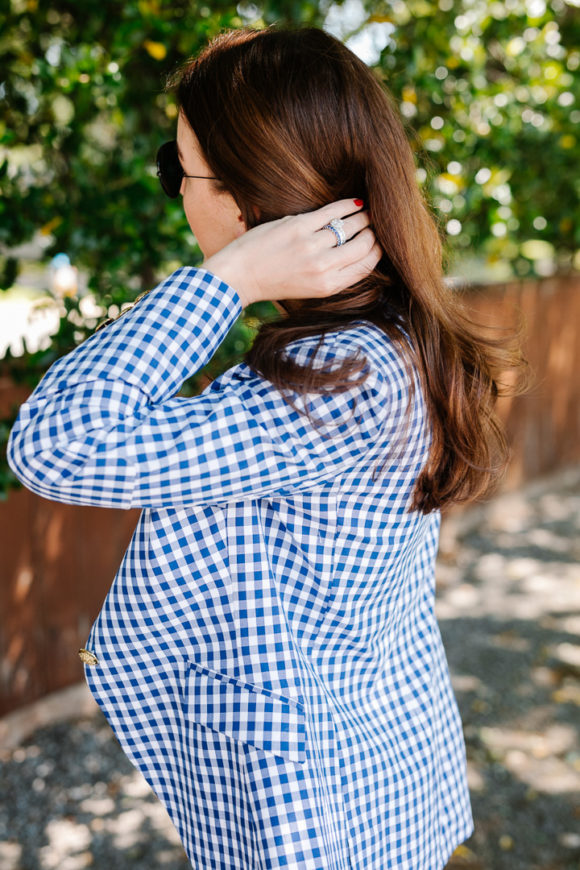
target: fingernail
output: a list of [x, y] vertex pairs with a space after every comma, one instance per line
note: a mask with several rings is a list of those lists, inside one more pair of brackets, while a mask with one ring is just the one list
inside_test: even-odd
[[362, 199], [355, 199], [354, 202], [355, 205], [360, 207], [364, 205], [364, 203]]

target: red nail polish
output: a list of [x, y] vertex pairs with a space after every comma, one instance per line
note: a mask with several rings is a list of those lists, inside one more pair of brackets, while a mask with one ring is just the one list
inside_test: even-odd
[[359, 199], [355, 199], [354, 202], [355, 205], [360, 207], [361, 206], [364, 204], [363, 200]]

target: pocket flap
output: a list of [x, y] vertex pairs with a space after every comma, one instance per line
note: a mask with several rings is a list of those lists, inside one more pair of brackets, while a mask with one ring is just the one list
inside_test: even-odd
[[214, 672], [192, 663], [186, 676], [185, 713], [188, 719], [239, 740], [292, 761], [304, 763], [306, 759], [306, 716], [304, 711], [297, 703], [271, 693], [266, 689]]

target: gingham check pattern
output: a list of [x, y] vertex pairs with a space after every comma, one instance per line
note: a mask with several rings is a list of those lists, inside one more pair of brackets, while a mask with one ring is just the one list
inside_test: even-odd
[[[85, 645], [99, 657], [97, 666], [84, 665], [88, 684], [129, 758], [140, 769], [167, 809], [196, 870], [262, 870], [285, 867], [309, 870], [441, 870], [456, 846], [473, 833], [462, 728], [434, 610], [434, 568], [441, 515], [409, 511], [412, 487], [427, 457], [430, 439], [418, 373], [405, 368], [401, 349], [372, 324], [360, 319], [347, 331], [327, 334], [314, 361], [327, 366], [359, 351], [367, 357], [367, 382], [337, 394], [308, 394], [311, 415], [329, 425], [317, 429], [268, 382], [242, 364], [230, 368], [193, 399], [175, 396], [184, 381], [209, 361], [243, 311], [237, 291], [203, 268], [179, 269], [124, 314], [53, 365], [19, 413], [7, 447], [10, 466], [26, 486], [46, 498], [67, 503], [143, 509], [130, 545]], [[303, 363], [315, 352], [318, 337], [293, 341], [287, 352]], [[407, 415], [411, 376], [418, 388]], [[381, 475], [372, 480], [378, 462], [386, 462]]]

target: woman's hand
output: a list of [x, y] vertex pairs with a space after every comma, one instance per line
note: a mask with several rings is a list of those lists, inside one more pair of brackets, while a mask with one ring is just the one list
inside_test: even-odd
[[[369, 214], [354, 204], [353, 199], [334, 202], [314, 211], [293, 216], [287, 216], [252, 228], [203, 262], [201, 266], [223, 280], [236, 290], [244, 308], [256, 301], [267, 301], [326, 297], [352, 286], [371, 272], [384, 254], [369, 225]], [[329, 229], [321, 229], [334, 218], [343, 218], [347, 241], [338, 247], [335, 234]]]

